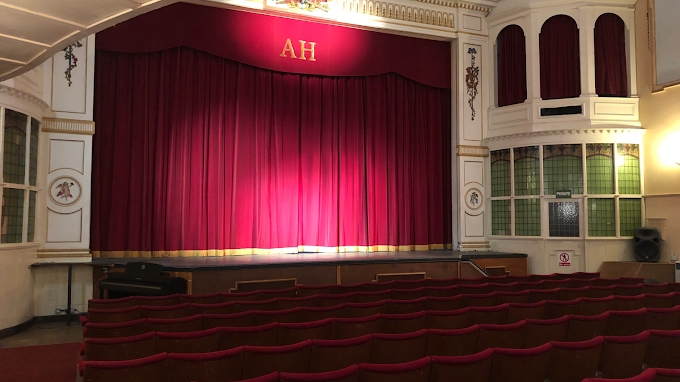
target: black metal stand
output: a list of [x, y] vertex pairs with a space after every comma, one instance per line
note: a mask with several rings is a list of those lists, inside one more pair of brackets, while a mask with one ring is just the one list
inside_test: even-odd
[[66, 314], [67, 322], [67, 326], [70, 326], [72, 317], [72, 264], [68, 262], [68, 277], [67, 300], [67, 309]]

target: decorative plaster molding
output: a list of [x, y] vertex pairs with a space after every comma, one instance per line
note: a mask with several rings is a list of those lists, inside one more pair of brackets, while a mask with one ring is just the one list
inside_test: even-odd
[[44, 117], [42, 125], [42, 132], [66, 133], [71, 134], [94, 135], [95, 123], [91, 121], [50, 118]]
[[457, 145], [457, 155], [460, 156], [483, 157], [489, 157], [489, 147], [484, 146]]
[[412, 22], [422, 24], [444, 27], [454, 29], [455, 14], [416, 7], [412, 7], [381, 1], [346, 0], [341, 2], [341, 10], [360, 14], [379, 17]]
[[485, 5], [456, 1], [440, 0], [409, 0], [414, 1], [445, 7], [457, 9], [465, 9], [469, 10], [482, 12], [488, 15], [493, 8]]
[[7, 94], [14, 97], [24, 100], [36, 105], [42, 109], [42, 110], [46, 110], [50, 106], [40, 98], [33, 95], [29, 93], [14, 88], [9, 86], [4, 85], [0, 85], [0, 94]]
[[534, 132], [513, 134], [495, 137], [490, 137], [483, 140], [484, 143], [522, 138], [547, 136], [564, 135], [578, 135], [599, 134], [628, 134], [641, 136], [646, 131], [642, 129], [598, 129], [595, 128], [591, 129], [557, 130]]

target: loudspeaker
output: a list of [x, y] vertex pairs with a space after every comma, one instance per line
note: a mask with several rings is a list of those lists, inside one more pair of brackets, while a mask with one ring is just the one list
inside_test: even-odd
[[660, 233], [656, 228], [648, 227], [640, 227], [635, 229], [634, 234], [634, 243], [635, 259], [640, 262], [658, 262], [660, 257]]

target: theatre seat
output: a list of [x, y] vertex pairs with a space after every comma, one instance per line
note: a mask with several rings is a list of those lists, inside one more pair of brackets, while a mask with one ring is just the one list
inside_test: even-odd
[[222, 302], [222, 298], [219, 292], [218, 293], [204, 294], [195, 294], [197, 295], [189, 294], [180, 294], [180, 303], [208, 304], [217, 304]]
[[331, 319], [325, 319], [311, 322], [291, 323], [284, 323], [278, 324], [277, 345], [287, 345], [297, 343], [309, 339], [332, 339], [332, 323]]
[[426, 297], [451, 297], [460, 295], [457, 285], [449, 285], [447, 286], [426, 286]]
[[477, 345], [479, 337], [479, 325], [473, 325], [462, 329], [450, 330], [428, 329], [428, 340], [427, 344], [426, 355], [431, 356], [461, 356], [474, 354], [477, 350]]
[[501, 304], [504, 303], [528, 303], [529, 290], [523, 290], [521, 291], [501, 291], [497, 292], [497, 303]]
[[400, 300], [390, 299], [386, 301], [386, 308], [385, 312], [389, 314], [400, 314], [413, 313], [427, 310], [426, 309], [427, 299], [426, 297], [419, 297], [421, 298], [406, 300]]
[[159, 318], [149, 318], [148, 321], [150, 331], [163, 332], [186, 332], [202, 330], [203, 324], [202, 315], [198, 314], [196, 315], [179, 318], [169, 318], [165, 319]]
[[113, 323], [137, 320], [141, 318], [140, 307], [138, 306], [131, 306], [133, 307], [114, 309], [88, 309], [87, 318], [88, 323]]
[[[650, 336], [647, 342], [647, 346], [645, 358], [645, 364], [650, 367], [680, 369], [680, 338], [680, 330], [649, 330]], [[669, 351], [669, 349], [676, 349], [676, 351]]]
[[156, 338], [156, 348], [158, 352], [175, 353], [200, 353], [211, 352], [220, 350], [220, 328], [214, 328], [200, 331], [175, 333], [169, 332], [158, 332]]
[[172, 353], [168, 355], [168, 377], [167, 382], [190, 382], [194, 381], [209, 382], [237, 381], [242, 379], [243, 347], [215, 352], [191, 354], [186, 354]]
[[376, 314], [368, 317], [352, 318], [343, 318], [333, 319], [332, 326], [332, 339], [345, 339], [352, 338], [379, 332], [380, 326], [380, 314]]
[[664, 282], [664, 283], [657, 284], [645, 283], [642, 284], [643, 289], [643, 293], [648, 294], [665, 294], [671, 292], [672, 292], [670, 286], [668, 282]]
[[600, 359], [599, 370], [604, 378], [630, 378], [642, 372], [644, 365], [647, 342], [650, 335], [648, 330], [633, 336], [604, 336], [604, 343]]
[[490, 293], [476, 294], [463, 294], [463, 302], [464, 306], [471, 307], [484, 307], [496, 305], [497, 292], [488, 292]]
[[109, 338], [133, 336], [149, 332], [149, 328], [148, 319], [138, 319], [130, 321], [114, 323], [87, 323], [84, 328], [84, 337], [89, 338]]
[[645, 319], [645, 329], [666, 330], [673, 330], [680, 329], [680, 305], [669, 308], [647, 308], [647, 313]]
[[569, 322], [569, 316], [563, 316], [559, 318], [540, 320], [528, 319], [524, 328], [524, 341], [522, 347], [525, 348], [531, 348], [542, 345], [551, 341], [565, 341], [567, 334]]
[[600, 298], [607, 297], [615, 295], [616, 289], [616, 285], [603, 286], [599, 286], [590, 286], [589, 288], [583, 297], [594, 298]]
[[550, 342], [552, 346], [548, 367], [547, 378], [550, 382], [567, 382], [580, 381], [586, 378], [597, 376], [600, 356], [604, 341], [604, 339], [601, 335], [590, 340], [577, 342], [560, 342], [556, 341]]
[[341, 311], [342, 317], [351, 318], [355, 318], [371, 316], [371, 315], [385, 313], [387, 307], [386, 300], [381, 300], [379, 301], [363, 303], [346, 303]]
[[111, 299], [92, 299], [88, 300], [88, 310], [93, 309], [101, 309], [99, 310], [108, 309], [116, 309], [127, 308], [135, 306], [135, 300], [134, 296], [129, 296], [127, 297]]
[[545, 301], [541, 301], [533, 303], [509, 303], [508, 314], [508, 318], [507, 323], [515, 323], [527, 319], [540, 319], [544, 318], [547, 302]]
[[360, 371], [360, 382], [428, 382], [430, 373], [431, 361], [430, 357], [426, 357], [415, 361], [396, 364], [379, 364], [365, 363], [359, 365]]
[[543, 318], [548, 319], [552, 319], [568, 315], [576, 314], [580, 314], [580, 305], [582, 300], [579, 298], [571, 300], [563, 301], [550, 300], [546, 301], [546, 310]]
[[280, 373], [279, 378], [280, 382], [359, 382], [359, 365], [352, 365], [345, 368], [321, 373], [285, 373], [287, 372]]
[[493, 349], [488, 349], [481, 352], [464, 356], [431, 356], [432, 361], [429, 382], [453, 382], [457, 381], [474, 382], [489, 382], [491, 374], [494, 353]]
[[573, 300], [582, 297], [588, 293], [586, 292], [590, 289], [589, 285], [577, 288], [561, 288], [560, 296], [560, 300], [566, 301], [569, 300]]
[[345, 304], [339, 304], [334, 306], [322, 307], [302, 307], [299, 312], [299, 316], [300, 322], [308, 322], [320, 320], [328, 318], [342, 317], [342, 313], [341, 313], [345, 306]]
[[644, 293], [643, 283], [630, 285], [624, 284], [620, 284], [616, 286], [615, 293], [616, 296], [634, 296], [639, 295]]
[[379, 333], [388, 333], [392, 334], [405, 333], [409, 333], [423, 329], [426, 327], [426, 322], [427, 316], [425, 311], [405, 314], [381, 314], [379, 321]]
[[158, 296], [135, 296], [135, 305], [144, 306], [172, 306], [180, 304], [180, 294], [172, 294], [174, 295]]
[[370, 362], [383, 364], [409, 362], [425, 357], [427, 348], [428, 338], [428, 332], [425, 328], [421, 330], [403, 334], [381, 334], [379, 333], [373, 334], [373, 339]]
[[647, 311], [646, 307], [641, 309], [628, 311], [617, 311], [615, 310], [611, 311], [608, 320], [606, 334], [608, 336], [629, 336], [638, 334], [645, 329], [645, 322]]
[[152, 332], [128, 337], [108, 338], [90, 338], [85, 340], [85, 360], [92, 361], [114, 361], [129, 360], [146, 357], [156, 354], [156, 333]]
[[645, 307], [650, 308], [670, 308], [675, 306], [675, 292], [669, 292], [664, 294], [660, 294], [646, 293], [645, 296]]
[[477, 350], [480, 351], [490, 348], [504, 348], [517, 349], [521, 348], [524, 340], [524, 336], [526, 321], [521, 321], [513, 324], [499, 325], [479, 325], [480, 329]]
[[506, 324], [508, 319], [509, 303], [494, 306], [484, 307], [480, 307], [476, 306], [469, 309], [469, 324]]
[[426, 304], [427, 310], [448, 311], [461, 309], [466, 307], [465, 302], [462, 295], [456, 295], [452, 296], [446, 297], [431, 296], [427, 298], [427, 302]]
[[[657, 378], [657, 372], [653, 369], [648, 369], [638, 375], [634, 376], [630, 378], [617, 379], [603, 378], [592, 378], [584, 379], [583, 382], [661, 382], [662, 380]], [[667, 382], [666, 380], [662, 382]]]
[[656, 378], [653, 382], [680, 382], [680, 369], [656, 368], [654, 370], [656, 374]]
[[264, 347], [258, 346], [245, 346], [244, 351], [242, 377], [244, 379], [258, 377], [276, 371], [282, 372], [305, 373], [309, 371], [309, 367], [312, 344], [312, 340], [307, 340], [296, 344], [283, 346]]
[[240, 382], [277, 382], [280, 380], [280, 376], [278, 372], [273, 372], [269, 374], [267, 374], [262, 376], [244, 380], [237, 381]]
[[83, 361], [82, 366], [83, 382], [118, 382], [122, 381], [131, 382], [167, 382], [167, 367], [166, 367], [168, 355], [165, 353], [132, 360], [118, 361]]
[[561, 291], [558, 287], [553, 289], [548, 289], [544, 290], [536, 289], [531, 289], [528, 298], [528, 302], [537, 302], [545, 300], [560, 300]]
[[579, 315], [589, 316], [593, 316], [601, 314], [613, 308], [613, 304], [614, 296], [608, 296], [606, 297], [585, 297], [581, 298], [580, 311]]
[[[184, 303], [184, 304], [153, 306], [141, 306], [140, 310], [140, 314], [142, 318], [160, 318], [164, 319], [177, 318], [187, 317], [191, 315], [193, 311], [190, 303]], [[176, 297], [179, 299], [179, 296]]]
[[218, 328], [220, 331], [220, 349], [224, 350], [246, 345], [257, 346], [275, 346], [277, 343], [278, 323], [270, 323], [270, 324], [246, 327], [224, 327]]
[[378, 291], [370, 291], [372, 292], [364, 291], [360, 291], [356, 292], [354, 298], [354, 302], [359, 303], [367, 303], [380, 301], [390, 299], [391, 290], [380, 290]]
[[548, 363], [552, 346], [548, 343], [537, 347], [526, 349], [515, 349], [495, 348], [492, 368], [490, 382], [544, 382], [546, 378]]
[[339, 340], [313, 340], [310, 360], [309, 373], [328, 372], [348, 367], [352, 365], [369, 362], [370, 360], [372, 345], [372, 335], [368, 334], [363, 336], [349, 339]]
[[405, 289], [392, 289], [390, 295], [390, 299], [401, 300], [412, 300], [421, 298], [426, 296], [426, 289], [423, 285], [421, 287]]
[[608, 319], [610, 315], [610, 312], [605, 312], [596, 316], [591, 316], [569, 315], [570, 318], [566, 341], [572, 342], [589, 340], [597, 336], [602, 336], [606, 334]]
[[431, 329], [437, 329], [448, 330], [461, 329], [469, 326], [470, 320], [469, 308], [464, 308], [460, 309], [447, 311], [431, 310], [426, 311], [426, 328]]

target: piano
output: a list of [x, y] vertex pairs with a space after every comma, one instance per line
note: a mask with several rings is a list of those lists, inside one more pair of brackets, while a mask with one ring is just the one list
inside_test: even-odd
[[104, 292], [106, 289], [108, 298], [115, 298], [133, 295], [152, 296], [157, 296], [168, 295], [178, 293], [186, 293], [187, 285], [186, 279], [179, 277], [173, 277], [166, 275], [162, 275], [162, 265], [144, 262], [130, 262], [126, 264], [124, 272], [113, 273], [109, 273], [107, 277], [99, 282], [100, 298], [104, 298]]

